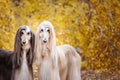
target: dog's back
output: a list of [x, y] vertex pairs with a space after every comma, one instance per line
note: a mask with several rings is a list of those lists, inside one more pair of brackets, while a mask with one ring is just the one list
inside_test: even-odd
[[12, 74], [12, 65], [13, 67], [12, 62], [12, 54], [13, 52], [12, 51], [8, 51], [6, 50], [0, 49], [0, 80], [11, 80]]

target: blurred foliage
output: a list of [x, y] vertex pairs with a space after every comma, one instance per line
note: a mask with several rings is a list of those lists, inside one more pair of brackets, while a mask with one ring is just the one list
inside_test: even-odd
[[120, 1], [118, 0], [4, 0], [0, 0], [0, 48], [13, 50], [14, 40], [15, 34], [20, 25], [26, 25], [30, 26], [33, 30], [35, 32], [37, 28], [37, 27], [42, 21], [47, 20], [51, 21], [53, 24], [56, 32], [57, 40], [57, 44], [59, 45], [67, 43], [70, 44], [75, 47], [80, 48], [84, 51], [83, 52], [82, 57], [84, 58], [83, 62], [83, 66], [84, 66], [88, 69], [104, 71], [119, 71], [120, 69]]

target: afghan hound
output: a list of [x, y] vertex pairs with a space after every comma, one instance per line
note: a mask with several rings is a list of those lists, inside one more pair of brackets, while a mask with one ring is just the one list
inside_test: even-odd
[[[0, 74], [0, 76], [2, 79], [3, 80], [32, 80], [33, 78], [33, 71], [32, 66], [34, 54], [33, 53], [34, 50], [35, 36], [32, 30], [27, 26], [21, 26], [18, 30], [15, 37], [14, 51], [12, 51], [0, 50], [0, 58], [4, 59], [6, 60], [1, 60], [2, 64], [1, 62], [0, 65], [1, 65], [5, 66], [3, 68], [4, 69], [7, 68], [5, 74], [9, 74], [6, 77], [9, 76], [8, 77], [7, 79], [4, 78], [5, 76], [2, 74], [3, 73], [5, 72], [3, 72]], [[10, 69], [11, 73], [8, 72]], [[2, 69], [2, 68], [0, 68], [1, 71]], [[4, 63], [5, 61], [6, 63], [6, 64]], [[3, 75], [4, 77], [2, 77]], [[12, 68], [9, 68], [10, 67]]]
[[37, 76], [39, 76], [39, 80], [81, 80], [81, 75], [80, 71], [81, 67], [81, 58], [72, 46], [68, 45], [56, 46], [56, 41], [55, 32], [52, 24], [48, 21], [45, 21], [41, 23], [38, 27], [36, 35], [36, 39], [35, 43], [36, 41], [35, 48], [35, 58], [36, 56], [35, 65], [36, 63], [39, 67], [38, 66], [39, 72], [38, 70], [39, 75]]

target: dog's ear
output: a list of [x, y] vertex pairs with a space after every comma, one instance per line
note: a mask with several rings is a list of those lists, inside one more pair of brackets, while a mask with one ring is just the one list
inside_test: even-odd
[[35, 41], [34, 54], [34, 60], [33, 58], [34, 64], [39, 65], [39, 64], [41, 60], [39, 59], [41, 59], [40, 54], [41, 42], [39, 35], [39, 31], [40, 32], [38, 28], [35, 36]]
[[53, 53], [56, 46], [56, 39], [55, 32], [53, 28], [53, 26], [50, 22], [49, 24], [50, 28], [50, 35], [49, 46], [52, 53], [53, 50]]
[[14, 51], [14, 58], [13, 62], [17, 68], [18, 67], [21, 65], [21, 28], [19, 28], [16, 34], [15, 38]]
[[31, 65], [32, 65], [33, 61], [34, 53], [35, 41], [35, 36], [33, 32], [34, 31], [31, 31], [31, 35], [30, 44], [31, 45], [30, 50], [27, 57], [28, 61], [28, 64]]

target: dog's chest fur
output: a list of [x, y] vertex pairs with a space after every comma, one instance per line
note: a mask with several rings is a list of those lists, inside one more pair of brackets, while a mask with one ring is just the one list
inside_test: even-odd
[[42, 62], [40, 66], [40, 68], [39, 72], [40, 70], [39, 74], [40, 72], [39, 77], [43, 80], [49, 80], [50, 79], [51, 80], [51, 74], [52, 76], [51, 72], [52, 72], [51, 68], [52, 66], [51, 59], [47, 57], [48, 58], [44, 57], [44, 60], [43, 58]]
[[16, 70], [15, 75], [15, 80], [32, 80], [32, 78], [27, 64], [26, 56], [26, 52], [23, 52], [22, 61], [22, 63], [20, 69]]

